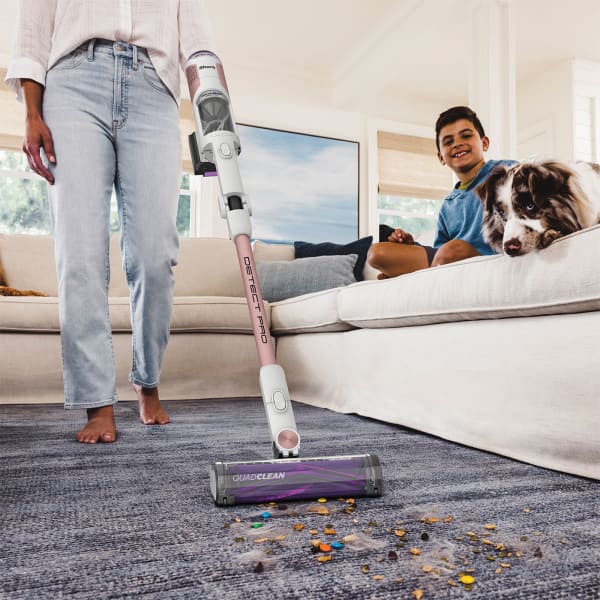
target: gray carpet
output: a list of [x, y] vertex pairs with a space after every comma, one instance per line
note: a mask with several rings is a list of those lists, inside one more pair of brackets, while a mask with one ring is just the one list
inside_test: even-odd
[[[123, 402], [117, 408], [120, 437], [116, 445], [80, 446], [72, 437], [82, 415], [55, 406], [0, 406], [0, 532], [0, 598], [101, 598], [340, 598], [466, 598], [505, 599], [600, 598], [600, 483], [538, 468], [388, 424], [295, 404], [296, 419], [303, 438], [303, 456], [373, 452], [381, 456], [386, 489], [382, 498], [356, 499], [356, 506], [336, 499], [326, 503], [300, 502], [268, 507], [273, 517], [263, 519], [263, 506], [215, 507], [208, 488], [208, 464], [214, 461], [270, 458], [270, 445], [261, 400], [182, 401], [166, 403], [174, 423], [168, 426], [145, 427], [137, 423], [135, 404]], [[319, 562], [326, 554], [312, 551], [311, 540], [331, 541], [346, 538], [345, 548], [330, 552], [331, 561]], [[472, 576], [474, 584], [460, 582], [463, 576]], [[262, 528], [251, 528], [253, 522], [264, 522]]]

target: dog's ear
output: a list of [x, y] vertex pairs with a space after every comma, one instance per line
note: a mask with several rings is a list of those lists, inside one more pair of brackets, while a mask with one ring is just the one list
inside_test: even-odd
[[478, 195], [486, 210], [491, 211], [494, 205], [496, 197], [496, 192], [498, 184], [506, 178], [508, 171], [504, 165], [497, 165], [492, 171], [486, 180], [477, 187], [475, 189], [476, 194]]
[[537, 167], [529, 170], [527, 179], [529, 190], [534, 197], [538, 195], [543, 198], [562, 191], [569, 185], [569, 180], [574, 173], [565, 165], [555, 161], [545, 161], [540, 163]]

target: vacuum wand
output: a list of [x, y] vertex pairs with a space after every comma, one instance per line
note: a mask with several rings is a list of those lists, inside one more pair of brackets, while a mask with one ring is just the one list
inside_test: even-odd
[[230, 238], [235, 242], [261, 367], [259, 377], [263, 400], [271, 431], [275, 458], [298, 456], [300, 439], [297, 431], [285, 375], [282, 368], [276, 364], [275, 353], [250, 242], [252, 229], [250, 220], [251, 208], [242, 184], [237, 157], [241, 148], [230, 105], [228, 90], [222, 66], [218, 58], [212, 52], [198, 52], [190, 58], [185, 69], [190, 91], [196, 128], [196, 132], [190, 135], [190, 143], [195, 172], [199, 174], [217, 173], [221, 192], [219, 200], [221, 217], [227, 220]]
[[276, 362], [275, 351], [251, 246], [251, 206], [243, 187], [237, 158], [241, 148], [230, 103], [229, 94], [222, 64], [216, 55], [208, 51], [193, 53], [185, 67], [196, 130], [188, 136], [195, 175], [217, 175], [220, 187], [219, 206], [221, 215], [227, 222], [230, 237], [235, 244], [260, 364], [259, 379], [262, 397], [271, 433], [274, 461], [216, 463], [211, 466], [211, 490], [217, 504], [234, 504], [240, 502], [261, 502], [284, 498], [289, 499], [341, 496], [345, 490], [351, 495], [380, 495], [382, 490], [380, 461], [373, 455], [327, 457], [303, 460], [298, 459], [300, 440], [295, 421], [284, 371]]

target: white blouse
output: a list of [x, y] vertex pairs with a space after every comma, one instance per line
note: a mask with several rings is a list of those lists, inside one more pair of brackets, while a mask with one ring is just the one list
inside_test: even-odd
[[97, 38], [125, 42], [145, 48], [159, 76], [178, 101], [180, 93], [180, 76], [179, 65], [183, 66], [192, 53], [201, 50], [214, 50], [214, 41], [204, 0], [76, 0], [21, 0], [15, 45], [5, 82], [13, 88], [21, 100], [20, 78], [31, 79], [45, 85], [46, 72], [62, 57], [92, 38]]

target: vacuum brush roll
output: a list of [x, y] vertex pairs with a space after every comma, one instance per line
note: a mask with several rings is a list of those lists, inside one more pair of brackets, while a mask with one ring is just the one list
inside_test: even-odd
[[373, 454], [298, 459], [297, 458], [246, 462], [218, 462], [211, 465], [210, 474], [210, 489], [216, 504], [222, 506], [237, 504], [324, 498], [344, 498], [360, 496], [379, 496], [383, 493], [382, 471], [379, 457]]

